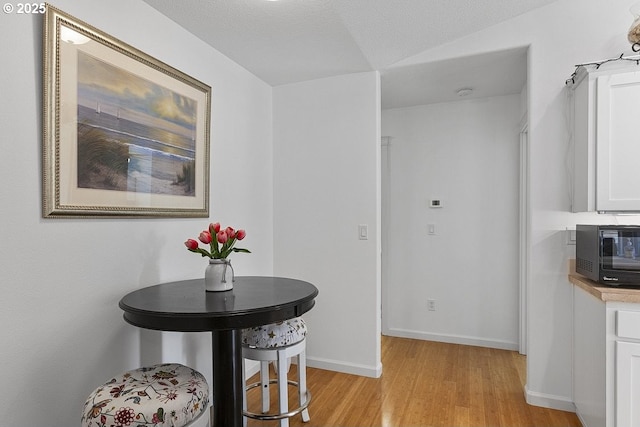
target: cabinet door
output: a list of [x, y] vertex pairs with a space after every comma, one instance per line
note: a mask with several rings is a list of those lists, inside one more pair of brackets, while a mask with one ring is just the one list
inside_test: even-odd
[[631, 72], [598, 76], [597, 81], [596, 120], [597, 161], [596, 166], [596, 211], [640, 211], [640, 174], [639, 170], [640, 148], [640, 136], [638, 132], [638, 111], [640, 111], [640, 72]]
[[616, 426], [640, 427], [640, 343], [636, 343], [616, 341]]

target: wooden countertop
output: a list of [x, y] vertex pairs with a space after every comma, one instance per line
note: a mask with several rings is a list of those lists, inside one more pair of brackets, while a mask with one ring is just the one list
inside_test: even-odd
[[579, 274], [575, 270], [575, 260], [570, 260], [569, 273], [568, 277], [570, 282], [604, 302], [615, 302], [636, 303], [640, 303], [640, 288], [624, 288], [603, 286], [598, 283]]

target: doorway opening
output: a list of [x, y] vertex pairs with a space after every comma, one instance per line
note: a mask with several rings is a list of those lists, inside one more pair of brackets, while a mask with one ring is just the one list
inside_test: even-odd
[[[528, 200], [527, 47], [471, 57], [405, 67], [381, 73], [382, 105], [381, 175], [382, 271], [382, 332], [387, 335], [515, 350], [526, 355], [526, 286], [528, 279]], [[474, 69], [474, 82], [464, 86], [474, 89], [462, 100], [457, 93], [462, 85], [457, 69], [465, 69], [465, 77]], [[422, 97], [418, 96], [424, 86], [431, 86]]]

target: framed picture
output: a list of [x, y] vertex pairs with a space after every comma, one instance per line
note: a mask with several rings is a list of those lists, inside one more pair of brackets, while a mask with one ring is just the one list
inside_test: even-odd
[[47, 4], [44, 21], [43, 72], [44, 111], [43, 138], [43, 217], [87, 216], [110, 217], [115, 216], [138, 217], [209, 217], [209, 172], [211, 88], [205, 84], [61, 11]]

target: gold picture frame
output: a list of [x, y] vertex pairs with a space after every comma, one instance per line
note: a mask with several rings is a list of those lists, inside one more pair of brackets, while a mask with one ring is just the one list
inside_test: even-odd
[[119, 40], [47, 4], [44, 19], [43, 62], [43, 204], [43, 217], [209, 217], [209, 174], [211, 87]]

